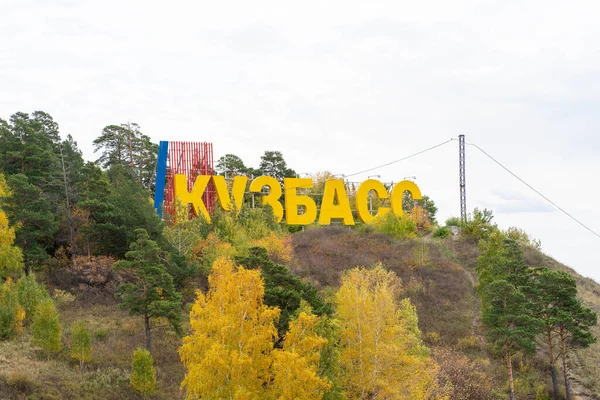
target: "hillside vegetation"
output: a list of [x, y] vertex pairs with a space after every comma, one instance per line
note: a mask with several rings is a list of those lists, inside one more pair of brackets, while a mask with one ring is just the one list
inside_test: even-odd
[[[8, 122], [0, 119], [0, 399], [171, 399], [175, 398], [302, 399], [529, 399], [600, 398], [600, 332], [596, 316], [600, 309], [600, 286], [541, 253], [540, 244], [518, 229], [498, 230], [490, 210], [475, 210], [466, 222], [452, 219], [441, 225], [436, 219], [437, 208], [429, 196], [415, 202], [405, 191], [402, 216], [381, 215], [368, 225], [297, 228], [277, 223], [271, 208], [247, 195], [240, 210], [212, 212], [209, 221], [182, 204], [159, 218], [151, 203], [156, 147], [136, 124], [108, 125], [94, 142], [100, 158], [85, 162], [73, 138], [61, 139], [55, 122], [44, 112], [14, 114]], [[257, 168], [247, 167], [239, 157], [229, 154], [218, 160], [216, 174], [273, 176], [279, 182], [296, 175], [277, 151], [265, 151]], [[305, 192], [320, 206], [324, 184], [334, 176], [327, 172], [314, 175], [315, 186]], [[356, 192], [347, 184], [347, 198], [356, 209]], [[375, 208], [387, 205], [382, 200], [372, 199]], [[452, 226], [460, 226], [460, 235], [452, 235]]]
[[[427, 237], [410, 240], [399, 240], [377, 233], [362, 233], [339, 227], [310, 229], [294, 235], [294, 260], [291, 267], [295, 273], [324, 287], [338, 285], [342, 273], [355, 265], [371, 265], [380, 262], [400, 277], [405, 284], [405, 293], [416, 305], [419, 318], [419, 326], [423, 332], [426, 343], [432, 347], [434, 355], [448, 374], [468, 385], [469, 376], [481, 387], [487, 383], [487, 389], [497, 394], [488, 393], [485, 398], [501, 398], [506, 379], [503, 362], [492, 354], [485, 342], [484, 329], [480, 320], [480, 301], [476, 293], [478, 245], [471, 240], [462, 238], [434, 239]], [[575, 349], [570, 359], [572, 370], [574, 394], [583, 399], [600, 398], [600, 343], [596, 343], [587, 348]], [[600, 285], [589, 278], [585, 278], [545, 254], [534, 246], [524, 245], [523, 249], [526, 262], [532, 266], [544, 265], [554, 270], [566, 271], [576, 279], [579, 297], [584, 305], [600, 314]], [[543, 342], [539, 342], [536, 356], [516, 361], [516, 365], [524, 363], [522, 369], [525, 373], [518, 381], [533, 396], [536, 392], [536, 386], [541, 385], [550, 393], [552, 388], [548, 378], [549, 371], [545, 360], [547, 349]], [[600, 335], [600, 328], [596, 325], [591, 329], [595, 336]], [[520, 398], [528, 398], [521, 392]]]

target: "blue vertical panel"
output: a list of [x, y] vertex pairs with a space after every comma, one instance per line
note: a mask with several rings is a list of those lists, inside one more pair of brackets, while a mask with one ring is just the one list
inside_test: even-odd
[[154, 206], [158, 215], [162, 215], [162, 206], [164, 198], [164, 192], [165, 186], [166, 174], [168, 151], [168, 141], [160, 141], [159, 146], [157, 164], [155, 185]]

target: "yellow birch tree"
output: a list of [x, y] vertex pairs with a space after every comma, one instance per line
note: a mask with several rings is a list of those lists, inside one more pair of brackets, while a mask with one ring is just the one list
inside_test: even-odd
[[[16, 277], [20, 276], [23, 272], [23, 257], [21, 249], [14, 245], [15, 235], [14, 228], [9, 227], [9, 222], [7, 217], [3, 210], [0, 208], [0, 280], [6, 279], [11, 276]], [[11, 193], [3, 174], [0, 174], [0, 207], [5, 199], [11, 196]]]
[[342, 277], [342, 285], [336, 296], [337, 310], [337, 317], [340, 322], [341, 345], [340, 358], [341, 382], [346, 395], [350, 399], [423, 399], [430, 398], [436, 389], [436, 380], [437, 368], [422, 343], [417, 325], [416, 312], [408, 300], [399, 303], [397, 299], [401, 290], [400, 279], [392, 272], [385, 271], [380, 265], [372, 269], [356, 268], [349, 271]]
[[318, 370], [320, 358], [320, 351], [327, 341], [316, 333], [316, 328], [320, 318], [312, 313], [304, 301], [304, 307], [309, 309], [305, 311], [301, 311], [297, 319], [290, 322], [289, 330], [284, 338], [282, 350], [275, 350], [273, 354], [274, 358], [273, 367], [273, 378], [269, 397], [275, 399], [321, 399], [326, 391], [331, 388], [331, 383], [327, 379], [318, 376]]
[[188, 399], [204, 398], [255, 399], [287, 398], [320, 399], [329, 387], [329, 383], [317, 375], [320, 349], [326, 341], [314, 333], [318, 317], [304, 311], [290, 325], [290, 329], [284, 340], [284, 349], [274, 350], [273, 343], [278, 334], [275, 325], [280, 313], [279, 309], [263, 305], [264, 285], [259, 270], [248, 270], [236, 266], [226, 258], [220, 257], [214, 262], [209, 280], [209, 292], [205, 295], [200, 292], [190, 314], [192, 334], [184, 338], [179, 353], [187, 371], [182, 383]]
[[273, 322], [279, 317], [279, 310], [263, 305], [264, 286], [258, 270], [246, 270], [240, 267], [235, 272], [233, 263], [221, 256], [214, 262], [212, 272], [209, 278], [209, 292], [205, 295], [198, 290], [197, 300], [192, 309], [190, 316], [192, 335], [185, 337], [179, 352], [187, 371], [181, 386], [186, 388], [188, 398], [231, 398], [250, 399], [259, 398], [270, 378], [268, 372], [270, 365], [274, 338], [278, 335]]

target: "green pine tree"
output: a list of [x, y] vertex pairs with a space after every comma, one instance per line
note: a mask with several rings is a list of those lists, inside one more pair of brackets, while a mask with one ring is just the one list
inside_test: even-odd
[[274, 307], [279, 307], [281, 311], [277, 326], [280, 337], [282, 337], [287, 330], [290, 321], [295, 315], [300, 306], [302, 300], [306, 301], [316, 315], [332, 314], [331, 304], [325, 303], [320, 296], [316, 287], [308, 283], [304, 282], [290, 271], [286, 266], [275, 263], [270, 260], [265, 249], [260, 247], [252, 247], [247, 257], [236, 257], [236, 263], [248, 269], [260, 269], [262, 278], [264, 279], [265, 285], [264, 301], [266, 305]]
[[535, 310], [542, 323], [542, 333], [543, 339], [548, 348], [548, 359], [553, 387], [553, 393], [555, 400], [559, 399], [558, 379], [557, 377], [556, 362], [560, 354], [560, 347], [557, 347], [556, 340], [556, 332], [560, 319], [560, 312], [559, 305], [567, 294], [572, 278], [566, 273], [562, 271], [553, 271], [545, 267], [537, 268], [536, 283], [538, 293]]
[[29, 178], [22, 174], [7, 176], [7, 182], [12, 191], [11, 202], [5, 208], [8, 214], [12, 225], [19, 225], [16, 235], [15, 244], [19, 246], [23, 251], [25, 263], [25, 272], [29, 273], [32, 266], [38, 265], [47, 258], [53, 250], [54, 238], [58, 225], [50, 203], [46, 195], [36, 186], [29, 182]]
[[131, 270], [136, 276], [135, 283], [125, 283], [119, 286], [118, 293], [120, 300], [120, 306], [131, 314], [144, 316], [146, 347], [149, 351], [151, 347], [151, 323], [154, 318], [164, 318], [168, 320], [175, 331], [181, 334], [181, 294], [175, 290], [172, 277], [167, 271], [161, 257], [162, 252], [156, 242], [149, 239], [148, 233], [143, 228], [135, 231], [138, 240], [131, 244], [130, 249], [126, 254], [127, 260], [121, 260], [115, 263], [115, 268]]
[[236, 176], [242, 175], [246, 175], [248, 173], [248, 169], [241, 158], [233, 154], [226, 154], [217, 160], [215, 170], [218, 174], [223, 175], [229, 178]]
[[512, 359], [516, 351], [523, 351], [527, 353], [535, 353], [535, 338], [539, 330], [537, 320], [533, 314], [530, 303], [522, 293], [506, 280], [499, 280], [491, 283], [487, 286], [482, 296], [483, 309], [482, 314], [482, 321], [488, 329], [487, 334], [488, 339], [498, 350], [503, 352], [508, 371], [509, 389], [510, 400], [515, 399]]
[[597, 324], [597, 316], [592, 310], [582, 305], [577, 297], [577, 288], [575, 279], [565, 271], [553, 271], [545, 267], [536, 268], [535, 282], [536, 286], [536, 298], [535, 311], [542, 324], [542, 330], [543, 338], [548, 347], [548, 357], [555, 399], [559, 398], [558, 380], [555, 362], [561, 356], [567, 400], [571, 398], [570, 385], [568, 374], [568, 355], [573, 347], [586, 347], [597, 341], [589, 329]]
[[279, 151], [265, 151], [261, 158], [259, 167], [257, 171], [259, 175], [272, 176], [280, 182], [283, 182], [285, 177], [296, 177], [297, 175], [295, 171], [287, 167], [287, 164], [283, 157], [282, 153]]
[[519, 245], [513, 240], [508, 239], [499, 232], [495, 232], [490, 235], [488, 242], [482, 245], [482, 251], [478, 261], [477, 271], [479, 275], [479, 284], [478, 289], [482, 302], [482, 320], [488, 330], [487, 335], [490, 342], [503, 353], [507, 367], [509, 386], [509, 395], [511, 400], [515, 399], [514, 383], [512, 361], [514, 354], [518, 351], [523, 351], [527, 353], [535, 352], [535, 337], [540, 331], [540, 321], [535, 317], [533, 300], [536, 292], [533, 277], [533, 271], [526, 263]]
[[61, 143], [59, 147], [59, 158], [61, 170], [61, 201], [62, 207], [59, 208], [59, 216], [60, 226], [59, 235], [57, 235], [57, 244], [60, 246], [69, 246], [70, 254], [76, 254], [76, 245], [75, 240], [77, 232], [77, 222], [73, 212], [79, 197], [77, 189], [77, 183], [80, 178], [80, 172], [84, 164], [82, 154], [72, 136], [68, 135], [66, 140]]
[[101, 156], [95, 161], [105, 168], [107, 168], [113, 165], [121, 165], [126, 163], [127, 140], [125, 132], [120, 125], [109, 125], [104, 127], [100, 136], [94, 140], [93, 144], [95, 148], [94, 152], [101, 151]]
[[81, 231], [83, 239], [79, 247], [90, 255], [111, 255], [122, 258], [128, 250], [128, 245], [136, 240], [135, 229], [142, 228], [146, 230], [152, 238], [158, 238], [162, 231], [162, 223], [150, 201], [150, 194], [123, 165], [116, 165], [106, 172], [89, 162], [84, 166], [79, 184], [81, 196], [77, 206], [83, 216], [78, 229]]
[[555, 332], [557, 333], [560, 345], [562, 364], [562, 370], [564, 377], [566, 397], [567, 400], [571, 399], [568, 358], [569, 353], [573, 348], [582, 347], [587, 347], [592, 344], [597, 340], [589, 330], [597, 324], [597, 316], [590, 308], [583, 306], [577, 298], [577, 291], [576, 282], [574, 278], [566, 273], [562, 272], [557, 280], [554, 290], [556, 294], [554, 312], [554, 320]]
[[8, 123], [0, 120], [0, 168], [6, 175], [22, 174], [28, 177], [30, 183], [41, 189], [49, 195], [58, 193], [59, 189], [56, 185], [60, 176], [59, 170], [58, 153], [60, 138], [58, 131], [58, 126], [47, 113], [36, 111], [30, 115], [22, 112], [18, 112], [12, 115]]
[[115, 166], [126, 166], [128, 171], [144, 189], [150, 190], [154, 177], [154, 171], [158, 148], [157, 144], [153, 143], [149, 137], [141, 132], [138, 124], [134, 123], [126, 123], [126, 124], [106, 126], [99, 137], [94, 140], [95, 152], [101, 151], [101, 157], [96, 161], [105, 168], [110, 169]]

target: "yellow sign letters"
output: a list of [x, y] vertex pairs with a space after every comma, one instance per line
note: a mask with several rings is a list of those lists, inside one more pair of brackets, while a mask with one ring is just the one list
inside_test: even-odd
[[[329, 225], [332, 219], [341, 220], [344, 225], [354, 225], [355, 221], [344, 181], [339, 179], [333, 179], [325, 182], [321, 203], [319, 208], [314, 199], [305, 194], [299, 194], [297, 189], [309, 189], [314, 186], [311, 178], [284, 178], [283, 187], [275, 178], [268, 176], [261, 176], [250, 182], [249, 193], [260, 193], [262, 197], [262, 204], [271, 206], [276, 222], [281, 222], [284, 216], [284, 207], [281, 200], [285, 203], [285, 222], [289, 225], [309, 225], [318, 220], [319, 225]], [[223, 210], [239, 213], [243, 204], [248, 178], [244, 176], [235, 176], [230, 191], [224, 177], [201, 175], [197, 177], [190, 192], [187, 186], [187, 176], [183, 174], [175, 174], [174, 189], [175, 200], [184, 205], [192, 205], [196, 215], [201, 215], [210, 223], [210, 216], [202, 196], [212, 179], [216, 193], [219, 207]], [[355, 203], [357, 216], [363, 223], [372, 223], [376, 218], [391, 212], [398, 217], [404, 214], [402, 207], [403, 195], [407, 190], [415, 201], [422, 198], [420, 190], [414, 182], [405, 180], [395, 184], [390, 194], [382, 183], [372, 178], [360, 184], [356, 192]], [[391, 207], [380, 207], [373, 216], [369, 208], [371, 192], [379, 199], [389, 199]], [[263, 193], [265, 187], [269, 188]]]

